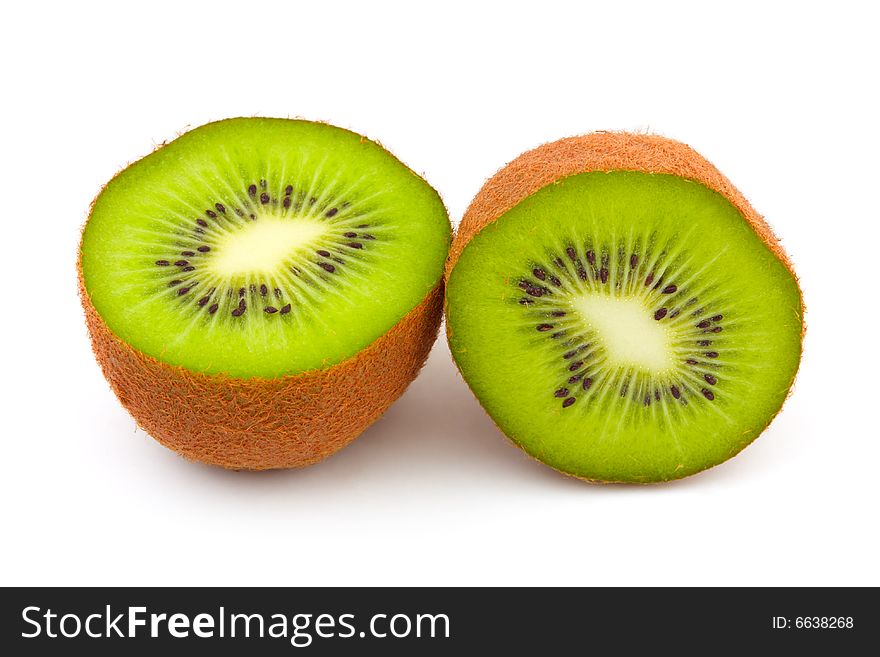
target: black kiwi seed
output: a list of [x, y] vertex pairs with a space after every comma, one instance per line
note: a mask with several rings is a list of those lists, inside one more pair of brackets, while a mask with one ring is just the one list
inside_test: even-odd
[[580, 369], [583, 365], [583, 361], [576, 361], [569, 366], [569, 371], [574, 372]]
[[557, 317], [563, 317], [566, 315], [565, 311], [557, 310], [550, 312], [550, 316]]
[[248, 194], [252, 197], [256, 197], [257, 187], [255, 184], [251, 184], [248, 188]]
[[711, 401], [715, 398], [713, 393], [709, 390], [705, 388], [704, 387], [701, 391], [701, 392], [706, 399]]
[[723, 315], [719, 314], [712, 317], [711, 316], [711, 321], [716, 322], [720, 321], [723, 319]]
[[288, 196], [292, 194], [293, 189], [292, 185], [288, 184], [285, 188], [285, 195], [287, 195]]
[[704, 379], [711, 385], [716, 385], [717, 381], [717, 378], [711, 374], [706, 374], [704, 375]]
[[316, 252], [319, 256], [326, 257], [330, 257], [330, 252], [322, 249], [323, 250], [319, 250]]
[[711, 340], [701, 340], [697, 342], [698, 347], [699, 346], [708, 346], [711, 344]]
[[343, 236], [347, 238], [353, 238], [357, 237], [357, 233], [349, 231], [349, 232], [344, 233]]
[[194, 271], [197, 268], [194, 266], [186, 266], [181, 269], [181, 271], [186, 272]]
[[673, 284], [670, 284], [663, 288], [662, 293], [665, 294], [672, 294], [676, 292], [677, 290], [677, 286]]
[[216, 203], [215, 206], [216, 210], [221, 213], [225, 213], [226, 209], [224, 205], [220, 203]]
[[646, 287], [650, 286], [654, 279], [654, 273], [652, 272], [647, 275], [644, 284]]
[[158, 260], [154, 263], [158, 266], [169, 266], [170, 264], [171, 263], [167, 260]]
[[554, 396], [560, 398], [567, 397], [570, 391], [566, 388], [561, 388], [557, 390], [556, 390], [554, 394]]
[[203, 219], [199, 218], [195, 220], [197, 224], [202, 227], [207, 227], [208, 225], [206, 221]]
[[261, 205], [262, 204], [268, 204], [270, 201], [270, 197], [268, 193], [264, 192], [262, 192], [260, 196]]
[[320, 267], [329, 273], [331, 273], [335, 272], [335, 266], [329, 263], [323, 262], [319, 262], [321, 263], [318, 263]]
[[189, 264], [187, 260], [179, 260], [174, 262], [174, 264], [179, 267], [186, 266]]
[[260, 292], [261, 296], [266, 296], [268, 293], [268, 288], [265, 284], [261, 284], [260, 287]]
[[713, 333], [718, 333], [722, 332], [723, 328], [720, 326], [715, 326], [717, 327], [713, 327], [711, 331]]
[[717, 358], [719, 354], [715, 351], [705, 352], [705, 356], [709, 358]]
[[277, 312], [278, 311], [276, 307], [270, 306], [268, 306], [264, 308], [264, 312], [268, 314], [272, 314]]
[[593, 380], [589, 377], [583, 379], [582, 387], [584, 390], [588, 390], [591, 387]]
[[575, 398], [573, 397], [567, 397], [569, 398], [565, 399], [562, 405], [564, 409], [565, 408], [572, 406], [571, 405], [575, 403]]
[[603, 284], [607, 283], [609, 275], [608, 269], [604, 267], [600, 269], [600, 279]]
[[543, 323], [536, 326], [536, 330], [540, 332], [544, 332], [553, 329], [553, 325], [544, 323]]
[[326, 218], [331, 218], [337, 214], [338, 213], [338, 209], [334, 207], [334, 208], [329, 209], [325, 214]]
[[589, 249], [586, 253], [586, 258], [590, 265], [595, 265], [596, 260], [594, 251], [590, 250]]
[[212, 314], [216, 313], [219, 307], [218, 303], [214, 303], [208, 309], [210, 314]]
[[210, 218], [215, 219], [217, 218], [217, 214], [214, 211], [210, 210], [206, 210], [206, 215]]
[[570, 377], [568, 380], [569, 383], [576, 383], [581, 380], [582, 376], [583, 378], [583, 373], [579, 373], [581, 374], [576, 374]]
[[710, 325], [710, 320], [704, 320], [696, 324], [696, 328], [702, 328], [700, 329], [708, 328]]
[[680, 391], [677, 386], [673, 385], [669, 387], [672, 394], [675, 399], [679, 399], [681, 395]]
[[199, 307], [201, 307], [207, 304], [210, 299], [210, 295], [208, 295], [201, 298], [197, 302]]
[[632, 269], [636, 269], [638, 264], [638, 257], [636, 254], [632, 254], [630, 258], [630, 268]]
[[537, 267], [532, 270], [535, 277], [543, 282], [546, 278], [546, 274], [543, 269], [539, 268], [541, 267]]
[[286, 209], [290, 207], [291, 205], [291, 199], [289, 196], [285, 196], [282, 202], [283, 207]]
[[173, 280], [168, 283], [169, 287], [173, 287], [178, 285], [182, 283], [183, 281], [178, 279], [174, 279], [176, 280]]
[[667, 309], [664, 307], [657, 310], [654, 314], [654, 319], [658, 321], [663, 319], [667, 314]]
[[202, 253], [206, 253], [210, 251], [210, 247], [205, 245], [204, 245], [197, 247], [197, 251], [201, 252]]
[[373, 235], [369, 234], [362, 234], [361, 237], [362, 239], [367, 240], [374, 240], [376, 239]]
[[347, 244], [349, 247], [357, 249], [362, 249], [363, 247], [362, 243], [356, 242], [352, 242]]
[[694, 359], [687, 359], [685, 362], [686, 364], [691, 365], [697, 365], [698, 363], [698, 361]]
[[237, 317], [243, 315], [246, 311], [247, 306], [245, 301], [242, 297], [239, 304], [232, 312], [232, 316]]
[[181, 255], [187, 257], [191, 257], [196, 255], [195, 252], [191, 251], [185, 251], [181, 252]]
[[280, 313], [281, 315], [285, 315], [289, 313], [291, 309], [291, 304], [286, 304], [281, 308]]

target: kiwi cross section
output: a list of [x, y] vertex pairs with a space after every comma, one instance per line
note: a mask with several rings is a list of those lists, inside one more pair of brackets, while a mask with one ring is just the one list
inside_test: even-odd
[[280, 119], [235, 119], [209, 124], [179, 138], [121, 172], [103, 190], [94, 205], [82, 238], [82, 281], [93, 305], [114, 334], [137, 350], [163, 362], [207, 374], [271, 378], [334, 366], [357, 353], [389, 330], [422, 301], [441, 276], [449, 239], [448, 217], [438, 196], [424, 181], [377, 144], [351, 132], [325, 124]]
[[729, 458], [760, 433], [784, 402], [799, 361], [802, 324], [800, 296], [796, 280], [724, 196], [694, 181], [673, 175], [627, 171], [591, 172], [573, 175], [537, 190], [469, 239], [447, 279], [447, 330], [453, 357], [478, 399], [505, 434], [533, 456], [564, 472], [588, 479], [607, 481], [656, 481], [682, 477]]

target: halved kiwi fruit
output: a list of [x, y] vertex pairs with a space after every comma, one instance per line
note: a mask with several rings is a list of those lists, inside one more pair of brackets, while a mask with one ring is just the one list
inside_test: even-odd
[[790, 262], [765, 222], [722, 174], [689, 147], [662, 137], [616, 133], [597, 133], [548, 144], [520, 156], [486, 183], [467, 211], [452, 247], [447, 269], [447, 331], [453, 357], [473, 393], [504, 433], [532, 456], [565, 473], [593, 481], [650, 482], [680, 478], [713, 466], [735, 455], [759, 435], [779, 411], [793, 383], [801, 355], [803, 316], [801, 293]]
[[325, 124], [281, 119], [248, 118], [219, 121], [193, 130], [125, 169], [106, 185], [95, 201], [82, 236], [79, 266], [81, 296], [96, 357], [121, 402], [149, 434], [187, 457], [235, 469], [294, 467], [316, 462], [344, 446], [381, 415], [415, 377], [436, 338], [442, 309], [442, 274], [452, 232], [444, 205], [429, 185], [379, 145], [355, 133]]

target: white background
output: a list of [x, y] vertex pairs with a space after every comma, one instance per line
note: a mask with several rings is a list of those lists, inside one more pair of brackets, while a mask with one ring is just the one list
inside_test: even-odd
[[[502, 584], [607, 585], [710, 584], [880, 584], [878, 565], [878, 293], [878, 180], [877, 21], [868, 3], [704, 3], [560, 3], [545, 1], [526, 3], [274, 3], [16, 3], [3, 9], [0, 164], [2, 185], [2, 439], [0, 584], [42, 584]], [[141, 432], [113, 397], [92, 357], [75, 292], [77, 237], [92, 198], [117, 170], [189, 126], [237, 115], [296, 116], [329, 121], [378, 139], [439, 189], [456, 223], [485, 178], [522, 151], [549, 140], [598, 129], [650, 130], [690, 143], [729, 175], [773, 225], [796, 264], [808, 304], [806, 352], [794, 395], [768, 431], [739, 457], [705, 473], [671, 485], [596, 487], [560, 476], [510, 447], [456, 375], [442, 338], [422, 375], [385, 416], [350, 447], [311, 469], [258, 474], [229, 472], [184, 461]]]

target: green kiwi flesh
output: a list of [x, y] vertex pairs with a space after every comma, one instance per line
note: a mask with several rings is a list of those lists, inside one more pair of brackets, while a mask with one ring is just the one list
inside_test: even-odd
[[354, 355], [385, 333], [420, 302], [440, 280], [450, 238], [448, 218], [439, 196], [428, 184], [379, 145], [347, 130], [308, 121], [248, 118], [221, 121], [197, 128], [125, 169], [108, 184], [96, 200], [82, 238], [81, 259], [83, 283], [92, 303], [111, 331], [135, 349], [165, 363], [207, 374], [270, 378], [329, 367]]
[[530, 455], [565, 473], [591, 480], [625, 482], [656, 482], [684, 477], [729, 459], [756, 438], [779, 411], [791, 387], [801, 356], [802, 308], [798, 282], [725, 197], [698, 183], [673, 175], [617, 171], [581, 173], [544, 187], [513, 207], [468, 241], [447, 283], [447, 328], [453, 357], [473, 392], [502, 431]]

